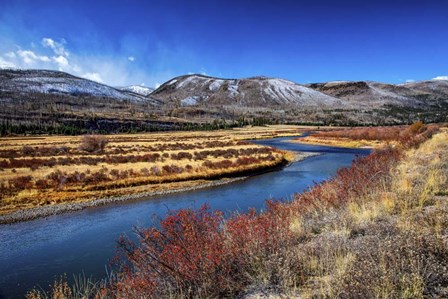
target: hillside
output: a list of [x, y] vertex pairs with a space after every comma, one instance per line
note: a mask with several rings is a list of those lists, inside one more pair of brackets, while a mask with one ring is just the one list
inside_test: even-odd
[[0, 71], [0, 134], [49, 133], [78, 134], [92, 132], [129, 132], [173, 129], [216, 128], [254, 124], [294, 123], [324, 125], [370, 125], [410, 123], [419, 120], [426, 122], [447, 122], [448, 108], [448, 80], [433, 80], [394, 85], [375, 82], [362, 81], [356, 82], [340, 81], [302, 85], [284, 79], [261, 77], [241, 79], [222, 79], [199, 75], [186, 75], [171, 79], [155, 90], [137, 85], [120, 88], [115, 88], [58, 71], [38, 70], [4, 70]]
[[109, 86], [61, 72], [44, 70], [0, 70], [0, 108], [1, 133], [54, 133], [77, 134], [89, 131], [127, 131], [142, 127], [164, 128], [172, 125], [168, 122], [164, 122], [153, 115], [158, 114], [162, 103], [149, 97], [143, 96], [134, 92], [119, 90]]
[[400, 84], [396, 85], [377, 82], [365, 81], [352, 82], [350, 81], [339, 81], [323, 83], [317, 83], [306, 85], [309, 87], [328, 95], [345, 100], [355, 106], [366, 108], [366, 107], [375, 108], [394, 105], [403, 107], [416, 108], [445, 107], [448, 105], [448, 81], [444, 80], [432, 80], [430, 81], [424, 81], [413, 83]]
[[409, 122], [420, 118], [426, 121], [444, 121], [448, 105], [447, 87], [448, 81], [426, 81], [397, 85], [363, 81], [356, 82], [340, 81], [302, 85], [287, 80], [274, 78], [258, 77], [243, 79], [222, 79], [199, 75], [188, 75], [174, 78], [162, 85], [150, 95], [163, 102], [179, 115], [193, 111], [199, 111], [203, 113], [214, 111], [219, 111], [227, 117], [264, 117], [274, 119], [281, 119], [288, 122], [322, 123], [326, 124], [337, 123], [341, 124], [360, 123], [398, 123]]
[[310, 107], [315, 108], [329, 107], [334, 108], [338, 107], [342, 108], [346, 106], [344, 102], [336, 98], [295, 83], [291, 81], [280, 79], [261, 77], [256, 77], [244, 79], [221, 79], [199, 75], [188, 75], [175, 78], [167, 82], [154, 91], [152, 96], [163, 101], [168, 104], [180, 106], [231, 106], [241, 108], [245, 107], [264, 108]]
[[[112, 87], [89, 80], [73, 76], [69, 74], [62, 72], [46, 70], [2, 70], [0, 73], [0, 90], [2, 94], [9, 93], [19, 93], [22, 95], [37, 93], [56, 95], [77, 96], [87, 95], [95, 97], [103, 97], [117, 100], [138, 101], [148, 101], [148, 99], [139, 95], [134, 91], [127, 89], [119, 90]], [[133, 94], [128, 93], [133, 91]]]

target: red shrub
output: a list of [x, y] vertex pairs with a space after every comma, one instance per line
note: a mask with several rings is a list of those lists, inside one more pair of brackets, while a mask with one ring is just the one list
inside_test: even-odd
[[186, 297], [192, 296], [201, 290], [206, 294], [212, 292], [219, 292], [227, 288], [230, 271], [229, 265], [226, 261], [228, 255], [224, 249], [224, 236], [220, 228], [224, 215], [220, 212], [211, 212], [206, 205], [195, 211], [188, 209], [169, 214], [160, 224], [160, 229], [152, 228], [137, 230], [139, 238], [138, 246], [128, 239], [122, 238], [119, 243], [120, 252], [124, 254], [127, 260], [136, 271], [131, 271], [124, 266], [122, 274], [123, 281], [115, 286], [117, 292], [123, 297], [128, 297], [133, 290], [138, 289], [141, 294], [145, 293], [150, 297], [159, 295], [163, 297], [162, 290], [157, 290], [157, 286], [163, 284], [165, 288], [182, 289]]
[[47, 181], [49, 180], [44, 179], [40, 179], [35, 182], [35, 185], [38, 190], [39, 189], [46, 189], [51, 187], [51, 184]]
[[13, 191], [18, 191], [26, 189], [30, 189], [33, 186], [32, 181], [32, 177], [30, 176], [18, 176], [20, 177], [13, 178], [8, 180], [8, 183], [11, 189], [15, 190]]

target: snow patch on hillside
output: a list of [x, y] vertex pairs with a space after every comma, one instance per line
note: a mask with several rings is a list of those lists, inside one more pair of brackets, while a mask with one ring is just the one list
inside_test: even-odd
[[291, 81], [280, 79], [268, 79], [262, 91], [279, 104], [290, 103], [315, 104], [316, 106], [318, 101], [324, 104], [332, 104], [339, 101], [337, 99], [332, 97], [324, 94], [320, 92], [304, 86], [299, 85]]
[[180, 89], [181, 88], [182, 88], [187, 85], [191, 83], [194, 84], [200, 79], [196, 76], [191, 76], [187, 78], [177, 84], [176, 88]]
[[121, 88], [120, 89], [120, 90], [127, 91], [146, 96], [150, 94], [154, 91], [154, 89], [143, 86], [137, 85], [131, 85], [133, 86], [129, 86]]
[[230, 92], [230, 96], [233, 97], [237, 96], [239, 94], [238, 87], [238, 80], [231, 80], [229, 83], [227, 90]]
[[184, 106], [192, 106], [197, 104], [199, 99], [200, 99], [200, 96], [191, 96], [186, 98], [182, 100], [181, 101], [181, 105]]
[[212, 91], [215, 91], [219, 89], [222, 85], [224, 82], [224, 80], [215, 80], [209, 85], [209, 89]]

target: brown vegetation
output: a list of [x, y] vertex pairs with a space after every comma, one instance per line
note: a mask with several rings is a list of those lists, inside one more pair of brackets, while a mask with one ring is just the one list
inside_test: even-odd
[[79, 148], [81, 151], [85, 151], [91, 153], [96, 153], [103, 152], [106, 145], [108, 141], [107, 140], [105, 136], [95, 135], [86, 135], [82, 137], [81, 142]]
[[[61, 203], [80, 202], [107, 197], [176, 189], [176, 182], [189, 182], [196, 187], [198, 180], [208, 180], [250, 172], [276, 166], [284, 162], [285, 153], [273, 149], [241, 141], [245, 139], [293, 134], [298, 135], [298, 127], [275, 126], [258, 129], [251, 128], [225, 131], [199, 132], [186, 132], [155, 134], [117, 135], [102, 136], [96, 135], [88, 135], [80, 137], [45, 137], [3, 138], [0, 147], [0, 214], [10, 213], [16, 210]], [[181, 184], [184, 189], [186, 184]]]
[[[434, 134], [441, 125], [435, 124], [426, 125], [421, 122], [416, 122], [409, 126], [370, 127], [363, 127], [339, 129], [328, 130], [326, 129], [316, 132], [306, 137], [297, 139], [298, 142], [312, 144], [317, 144], [346, 147], [373, 147], [378, 148], [388, 145], [401, 144], [409, 146], [413, 145], [408, 142], [418, 143]], [[415, 140], [414, 136], [417, 134], [421, 140]]]

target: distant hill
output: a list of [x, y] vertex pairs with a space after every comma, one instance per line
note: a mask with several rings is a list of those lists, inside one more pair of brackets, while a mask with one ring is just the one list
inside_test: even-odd
[[148, 101], [148, 99], [134, 92], [131, 95], [128, 90], [119, 90], [115, 88], [89, 80], [71, 75], [63, 72], [44, 70], [0, 70], [0, 91], [3, 93], [19, 93], [23, 95], [29, 93], [37, 93], [61, 95], [74, 96], [72, 97], [87, 95], [95, 97], [105, 97], [118, 100], [139, 101]]
[[336, 97], [358, 107], [366, 107], [377, 108], [394, 105], [399, 107], [424, 108], [442, 107], [448, 105], [448, 81], [444, 80], [431, 80], [412, 83], [400, 84], [395, 85], [368, 81], [359, 81], [355, 82], [345, 81], [340, 81], [321, 83], [308, 84], [307, 86], [313, 89], [334, 97]]
[[137, 85], [120, 88], [116, 88], [61, 72], [44, 70], [0, 70], [0, 134], [29, 132], [70, 133], [74, 134], [92, 131], [119, 132], [191, 128], [213, 123], [212, 129], [232, 125], [275, 123], [294, 123], [328, 125], [369, 125], [409, 123], [418, 120], [429, 122], [448, 121], [448, 80], [433, 80], [400, 84], [389, 84], [367, 81], [338, 81], [321, 83], [301, 84], [279, 78], [256, 77], [241, 79], [224, 79], [198, 75], [186, 75], [171, 79], [155, 90]]
[[0, 73], [0, 133], [11, 132], [15, 133], [38, 132], [75, 134], [90, 131], [110, 131], [114, 132], [140, 130], [142, 126], [146, 128], [166, 128], [167, 124], [161, 122], [155, 115], [159, 115], [162, 103], [150, 97], [140, 95], [133, 92], [119, 90], [109, 86], [62, 72], [43, 70], [8, 70], [2, 69]]
[[188, 75], [175, 78], [163, 84], [152, 93], [152, 97], [160, 100], [168, 104], [182, 106], [222, 106], [268, 108], [292, 107], [296, 108], [305, 107], [337, 107], [342, 108], [346, 106], [344, 102], [339, 99], [320, 92], [288, 80], [262, 77], [256, 77], [244, 79], [222, 79], [198, 75]]

